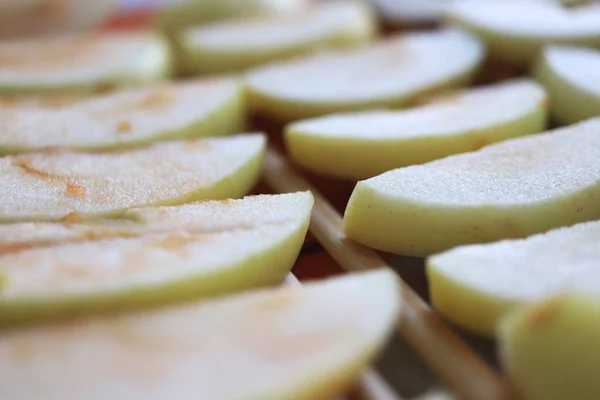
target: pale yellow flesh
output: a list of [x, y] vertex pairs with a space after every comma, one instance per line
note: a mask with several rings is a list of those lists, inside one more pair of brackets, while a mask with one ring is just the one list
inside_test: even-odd
[[0, 194], [0, 221], [33, 220], [58, 220], [72, 213], [91, 215], [118, 216], [128, 207], [146, 205], [174, 205], [197, 200], [218, 199], [243, 196], [252, 188], [258, 178], [266, 139], [262, 133], [225, 138], [199, 139], [157, 144], [133, 150], [98, 153], [79, 153], [67, 150], [60, 150], [9, 156], [0, 159], [0, 184], [4, 189]]
[[394, 253], [416, 256], [425, 256], [463, 244], [489, 242], [503, 239], [524, 237], [554, 228], [600, 218], [600, 210], [596, 205], [600, 192], [600, 119], [593, 119], [586, 122], [538, 135], [510, 140], [485, 147], [479, 151], [452, 156], [425, 164], [397, 169], [358, 183], [350, 199], [344, 218], [344, 231], [351, 238], [370, 247]]
[[[399, 315], [401, 298], [397, 278], [391, 270], [352, 275], [299, 287], [288, 287], [239, 295], [221, 300], [190, 304], [151, 312], [75, 322], [29, 330], [8, 331], [0, 335], [0, 398], [57, 400], [68, 398], [150, 400], [168, 399], [255, 400], [327, 400], [346, 391], [360, 372], [381, 350]], [[27, 349], [25, 358], [21, 349]]]
[[316, 4], [301, 12], [288, 15], [275, 15], [256, 18], [243, 19], [191, 28], [181, 33], [177, 47], [182, 51], [181, 57], [185, 63], [185, 71], [189, 74], [207, 74], [240, 71], [253, 67], [307, 53], [320, 48], [350, 46], [368, 43], [376, 34], [376, 21], [373, 11], [365, 3], [355, 0], [336, 0], [320, 4]]
[[250, 72], [247, 77], [250, 108], [275, 120], [288, 121], [336, 112], [352, 111], [404, 105], [418, 95], [426, 92], [462, 86], [469, 82], [484, 57], [484, 50], [480, 42], [474, 37], [454, 29], [445, 29], [437, 31], [394, 36], [382, 41], [355, 49], [322, 51], [315, 54], [260, 68]]
[[159, 35], [152, 32], [124, 32], [80, 35], [74, 34], [13, 40], [0, 43], [0, 95], [32, 93], [67, 92], [92, 93], [109, 89], [164, 80], [170, 73], [171, 62], [167, 42]]
[[562, 400], [566, 399], [589, 400], [596, 400], [600, 392], [600, 382], [597, 378], [597, 373], [600, 362], [600, 354], [597, 343], [600, 336], [600, 299], [597, 293], [569, 292], [515, 312], [502, 321], [499, 333], [501, 359], [517, 390], [526, 400]]
[[537, 61], [533, 71], [535, 78], [546, 87], [550, 98], [551, 116], [558, 122], [565, 124], [572, 124], [596, 116], [600, 115], [600, 51], [588, 48], [583, 48], [560, 46], [551, 46], [544, 49]]
[[21, 223], [0, 226], [3, 237], [0, 247], [0, 275], [4, 276], [0, 296], [0, 326], [37, 322], [46, 319], [164, 304], [187, 299], [203, 298], [281, 282], [293, 266], [306, 234], [314, 200], [309, 191], [291, 194], [254, 196], [238, 200], [198, 202], [179, 206], [130, 209], [127, 216], [137, 221], [111, 221], [69, 224], [53, 223]]
[[517, 306], [528, 304], [564, 291], [577, 290], [600, 291], [597, 281], [598, 272], [596, 267], [600, 261], [600, 222], [595, 221], [558, 229], [517, 240], [507, 240], [490, 244], [463, 246], [430, 257], [427, 261], [427, 272], [432, 302], [436, 309], [448, 319], [465, 328], [487, 336], [493, 336], [499, 320]]
[[164, 4], [157, 16], [156, 23], [160, 29], [170, 34], [176, 33], [190, 26], [229, 20], [265, 15], [285, 15], [302, 11], [309, 4], [308, 0], [185, 0]]
[[600, 4], [596, 3], [570, 8], [561, 6], [559, 2], [534, 0], [459, 0], [445, 12], [448, 19], [480, 37], [485, 42], [491, 58], [498, 61], [525, 66], [532, 60], [546, 44], [557, 43], [595, 47], [600, 46]]
[[82, 101], [58, 108], [44, 107], [43, 99], [38, 110], [26, 104], [22, 107], [10, 105], [0, 109], [0, 154], [8, 154], [38, 150], [48, 147], [68, 147], [80, 150], [97, 150], [133, 147], [161, 141], [233, 134], [243, 131], [245, 117], [242, 89], [236, 80], [223, 79], [158, 85], [145, 88], [127, 90]]
[[299, 121], [287, 126], [285, 132], [285, 141], [288, 152], [297, 164], [317, 173], [352, 180], [365, 179], [396, 168], [427, 162], [454, 154], [476, 150], [488, 144], [543, 131], [546, 126], [546, 96], [542, 87], [529, 80], [518, 80], [463, 91], [436, 99], [429, 104], [404, 111], [387, 111], [383, 110], [333, 115]]

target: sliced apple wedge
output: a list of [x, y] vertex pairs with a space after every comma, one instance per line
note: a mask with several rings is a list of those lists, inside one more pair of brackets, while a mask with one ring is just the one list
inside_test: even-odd
[[562, 5], [556, 1], [524, 0], [460, 0], [452, 3], [446, 12], [449, 19], [480, 37], [486, 44], [491, 58], [504, 62], [525, 65], [534, 59], [543, 46], [550, 43], [556, 43], [591, 46], [600, 46], [600, 4], [596, 3], [582, 5], [570, 8]]
[[0, 273], [4, 278], [0, 303], [0, 325], [9, 325], [94, 312], [161, 304], [191, 298], [208, 297], [263, 285], [282, 282], [296, 260], [308, 228], [313, 201], [310, 191], [280, 195], [247, 197], [241, 200], [211, 201], [168, 207], [146, 207], [127, 211], [136, 215], [136, 222], [121, 220], [90, 223], [20, 223], [0, 226], [0, 232], [11, 232], [0, 241]]
[[106, 20], [114, 12], [118, 9], [119, 4], [117, 0], [88, 1], [74, 0], [0, 0], [0, 39], [28, 36], [39, 36], [74, 30], [80, 31], [95, 28]]
[[263, 15], [284, 15], [302, 11], [308, 4], [310, 0], [180, 0], [169, 2], [163, 5], [157, 16], [156, 24], [165, 32], [172, 34], [182, 30], [190, 26], [232, 19], [237, 19]]
[[169, 75], [171, 61], [167, 42], [160, 36], [151, 32], [119, 32], [121, 33], [77, 34], [13, 40], [0, 42], [0, 94], [42, 93], [62, 91], [85, 92], [96, 92], [123, 86], [150, 82], [164, 79]]
[[365, 179], [392, 169], [426, 162], [459, 153], [475, 150], [494, 142], [540, 132], [546, 128], [546, 96], [542, 87], [529, 80], [517, 80], [484, 87], [479, 87], [439, 98], [421, 107], [398, 111], [370, 111], [326, 116], [297, 122], [288, 126], [285, 131], [285, 141], [288, 152], [299, 165], [318, 173], [349, 179]]
[[484, 48], [476, 38], [455, 29], [446, 29], [438, 31], [415, 33], [395, 36], [374, 44], [353, 49], [323, 51], [312, 55], [260, 68], [250, 73], [247, 78], [250, 105], [254, 110], [279, 120], [291, 120], [335, 112], [404, 105], [418, 94], [444, 88], [456, 87], [468, 83], [484, 57]]
[[129, 151], [115, 151], [100, 153], [80, 153], [68, 150], [60, 150], [9, 156], [0, 159], [0, 185], [5, 188], [0, 194], [0, 221], [33, 220], [58, 220], [71, 214], [77, 218], [82, 215], [119, 216], [129, 207], [144, 205], [174, 205], [196, 200], [213, 199], [242, 196], [250, 190], [258, 177], [266, 139], [261, 133], [227, 138], [201, 139], [158, 144]]
[[242, 294], [227, 298], [152, 311], [76, 321], [24, 330], [4, 331], [0, 337], [0, 397], [8, 399], [32, 399], [61, 400], [66, 398], [152, 400], [172, 399], [249, 400], [259, 399], [298, 400], [328, 400], [347, 391], [358, 375], [382, 350], [401, 311], [401, 300], [398, 282], [394, 272], [384, 270], [346, 276], [299, 287], [285, 287]]
[[415, 256], [426, 256], [461, 244], [487, 242], [510, 238], [519, 238], [558, 227], [600, 218], [600, 208], [596, 204], [600, 194], [600, 117], [544, 134], [510, 140], [492, 145], [475, 152], [452, 156], [425, 164], [393, 170], [358, 183], [350, 199], [344, 220], [345, 233], [352, 239], [380, 250]]
[[598, 337], [600, 337], [600, 299], [596, 288], [594, 293], [571, 292], [554, 297], [517, 311], [503, 321], [499, 330], [500, 344], [500, 356], [506, 369], [522, 398], [530, 400], [561, 400], [565, 399], [594, 400], [598, 398], [600, 391], [600, 383], [597, 377], [597, 371], [600, 364], [600, 352], [597, 346]]
[[180, 57], [184, 60], [186, 73], [191, 74], [208, 74], [242, 70], [309, 52], [318, 48], [359, 45], [370, 41], [376, 34], [376, 22], [374, 12], [363, 2], [352, 0], [336, 0], [314, 5], [301, 12], [283, 16], [279, 15], [233, 21], [190, 28], [180, 35], [178, 47], [182, 53]]
[[228, 79], [165, 84], [142, 88], [131, 89], [78, 102], [72, 105], [56, 109], [44, 108], [43, 104], [37, 109], [30, 107], [15, 108], [10, 106], [0, 109], [0, 155], [38, 150], [47, 147], [66, 146], [81, 150], [98, 150], [139, 146], [159, 141], [230, 134], [243, 131], [245, 110], [242, 99], [242, 88], [238, 81]]
[[590, 290], [595, 288], [596, 265], [600, 262], [600, 222], [594, 221], [558, 229], [519, 240], [507, 240], [489, 244], [462, 246], [431, 257], [427, 260], [427, 272], [432, 302], [438, 311], [452, 321], [468, 329], [487, 336], [492, 336], [500, 319], [517, 306], [535, 302], [565, 290]]
[[534, 69], [535, 78], [546, 87], [550, 98], [551, 116], [560, 123], [569, 124], [600, 115], [600, 51], [594, 49], [562, 46], [548, 46], [541, 54]]

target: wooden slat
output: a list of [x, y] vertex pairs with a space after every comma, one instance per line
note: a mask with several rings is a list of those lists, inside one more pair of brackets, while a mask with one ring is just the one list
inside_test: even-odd
[[[402, 285], [404, 304], [404, 311], [398, 327], [398, 332], [419, 354], [428, 365], [445, 381], [448, 386], [464, 400], [505, 400], [510, 398], [508, 390], [502, 379], [477, 355], [464, 343], [456, 335], [436, 314], [427, 303], [414, 292], [404, 281]], [[278, 192], [312, 191], [315, 198], [315, 204], [311, 221], [310, 230], [336, 261], [347, 271], [360, 271], [389, 267], [376, 252], [345, 237], [342, 227], [342, 218], [323, 196], [314, 189], [311, 184], [294, 171], [285, 159], [275, 150], [269, 149], [265, 158], [264, 181]]]

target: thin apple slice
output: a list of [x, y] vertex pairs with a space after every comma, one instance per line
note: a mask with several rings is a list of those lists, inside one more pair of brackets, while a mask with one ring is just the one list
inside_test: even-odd
[[122, 220], [83, 224], [39, 223], [22, 223], [0, 226], [0, 231], [11, 233], [0, 242], [0, 273], [4, 280], [0, 302], [0, 324], [4, 326], [115, 309], [119, 310], [224, 294], [249, 288], [282, 282], [296, 260], [308, 228], [313, 201], [310, 192], [280, 195], [247, 197], [241, 200], [211, 201], [168, 207], [147, 207], [128, 211], [137, 215], [136, 222]]
[[374, 13], [365, 3], [354, 0], [336, 0], [314, 5], [302, 12], [283, 16], [279, 15], [240, 20], [191, 28], [180, 34], [178, 47], [181, 51], [187, 74], [208, 74], [242, 70], [309, 52], [318, 48], [348, 46], [363, 44], [371, 40], [376, 35], [376, 22]]
[[491, 58], [504, 62], [525, 65], [535, 57], [545, 44], [556, 43], [591, 46], [600, 46], [600, 4], [594, 3], [571, 8], [562, 5], [555, 1], [525, 0], [461, 0], [454, 3], [447, 11], [448, 18], [480, 37], [486, 44]]
[[228, 298], [188, 304], [165, 309], [83, 320], [22, 330], [5, 331], [0, 336], [0, 397], [10, 399], [41, 399], [50, 400], [82, 398], [89, 400], [103, 400], [108, 398], [136, 400], [190, 399], [233, 400], [255, 399], [302, 400], [327, 400], [345, 392], [360, 373], [382, 350], [401, 311], [400, 289], [395, 275], [389, 269], [340, 277], [299, 287], [284, 287], [236, 295]]
[[0, 94], [42, 93], [62, 91], [83, 92], [89, 93], [129, 85], [145, 83], [164, 79], [169, 75], [171, 61], [167, 42], [160, 36], [151, 32], [119, 32], [121, 33], [77, 34], [12, 40], [0, 42]]
[[452, 156], [425, 164], [397, 169], [358, 183], [349, 202], [344, 221], [346, 235], [357, 241], [380, 250], [415, 256], [425, 256], [463, 244], [495, 241], [507, 238], [519, 238], [558, 227], [600, 218], [600, 207], [596, 205], [600, 192], [600, 117], [544, 134], [510, 140], [492, 145], [475, 152]]
[[582, 292], [568, 292], [516, 311], [503, 321], [499, 330], [500, 346], [500, 356], [506, 369], [522, 398], [530, 400], [561, 400], [565, 399], [596, 400], [600, 393], [600, 383], [597, 377], [597, 371], [600, 364], [600, 354], [597, 343], [600, 332], [600, 298], [596, 290], [594, 294]]
[[28, 36], [39, 36], [68, 31], [80, 31], [95, 28], [109, 17], [114, 12], [118, 9], [119, 2], [115, 0], [89, 1], [72, 0], [0, 0], [0, 39]]
[[156, 23], [160, 29], [170, 34], [176, 33], [190, 26], [226, 20], [245, 18], [264, 15], [284, 15], [302, 11], [308, 4], [310, 0], [181, 0], [164, 4], [157, 16]]
[[416, 33], [395, 36], [377, 43], [356, 49], [335, 50], [325, 51], [289, 61], [260, 68], [250, 73], [247, 78], [250, 105], [254, 110], [279, 120], [291, 120], [335, 112], [403, 105], [419, 94], [439, 89], [460, 86], [469, 82], [484, 57], [484, 47], [475, 37], [451, 28], [437, 31]]
[[174, 205], [196, 200], [213, 199], [242, 196], [250, 190], [258, 177], [266, 139], [261, 133], [227, 138], [201, 139], [158, 144], [134, 150], [97, 153], [81, 153], [68, 150], [60, 150], [9, 156], [0, 159], [0, 185], [5, 188], [0, 194], [0, 221], [33, 220], [58, 220], [69, 215], [78, 216], [85, 215], [118, 216], [130, 207], [144, 205]]
[[365, 179], [396, 168], [427, 162], [454, 154], [476, 150], [488, 144], [516, 137], [540, 132], [546, 128], [546, 96], [543, 88], [531, 81], [523, 79], [472, 89], [435, 99], [424, 106], [408, 110], [392, 111], [379, 110], [326, 116], [294, 123], [285, 128], [285, 141], [288, 152], [299, 165], [318, 173], [348, 179]]
[[562, 46], [548, 46], [541, 54], [534, 68], [534, 74], [537, 80], [546, 87], [550, 98], [550, 108], [552, 117], [561, 123], [569, 124], [600, 115], [600, 51], [594, 49]]
[[42, 103], [39, 109], [26, 106], [21, 108], [9, 106], [0, 109], [0, 154], [8, 154], [38, 150], [48, 147], [66, 146], [80, 150], [99, 150], [140, 146], [160, 141], [230, 134], [243, 131], [245, 110], [242, 99], [242, 88], [238, 81], [230, 79], [165, 84], [122, 91], [82, 101], [57, 109], [44, 108]]
[[493, 336], [499, 320], [515, 307], [535, 302], [565, 290], [598, 290], [595, 278], [600, 257], [600, 222], [595, 221], [558, 229], [519, 240], [509, 240], [488, 244], [462, 246], [431, 257], [427, 260], [427, 271], [432, 302], [438, 311], [452, 321], [468, 329], [487, 336]]

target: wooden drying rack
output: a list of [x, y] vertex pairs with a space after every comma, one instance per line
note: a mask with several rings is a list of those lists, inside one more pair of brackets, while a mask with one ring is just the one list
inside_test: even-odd
[[[502, 376], [490, 366], [472, 349], [433, 311], [430, 305], [406, 282], [402, 281], [401, 287], [404, 304], [403, 313], [396, 330], [397, 334], [408, 343], [439, 378], [462, 400], [506, 400], [514, 397]], [[277, 127], [259, 122], [255, 126], [257, 130], [269, 132], [272, 146], [268, 149], [264, 163], [263, 182], [270, 190], [260, 187], [258, 192], [272, 192], [281, 193], [311, 190], [315, 199], [314, 207], [309, 230], [312, 235], [343, 270], [347, 272], [355, 272], [390, 267], [379, 253], [345, 237], [342, 228], [342, 218], [339, 211], [333, 207], [327, 197], [320, 193], [313, 179], [307, 179], [289, 163], [281, 150], [281, 127]], [[360, 378], [355, 388], [348, 398], [355, 400], [403, 400], [374, 369], [367, 369]], [[149, 15], [145, 10], [138, 13], [119, 17], [108, 24], [107, 29], [139, 27], [147, 23]], [[293, 274], [287, 280], [287, 284], [300, 284]], [[313, 274], [328, 276], [327, 272], [313, 270]]]

